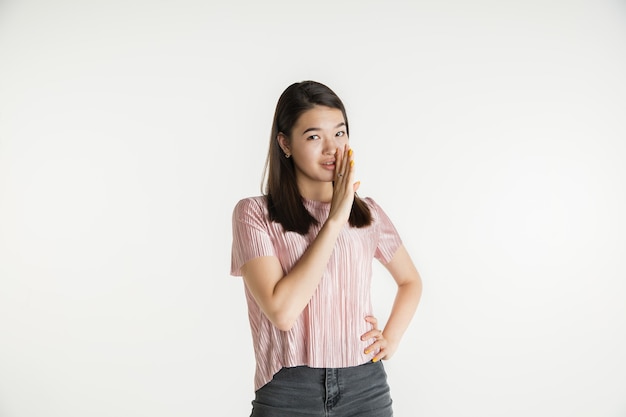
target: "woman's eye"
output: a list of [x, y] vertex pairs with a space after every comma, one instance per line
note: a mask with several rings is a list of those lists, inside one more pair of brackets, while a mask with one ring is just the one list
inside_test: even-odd
[[307, 138], [309, 140], [314, 140], [319, 139], [319, 135], [312, 135]]
[[340, 137], [345, 135], [345, 132], [344, 131], [340, 131], [336, 133], [336, 136]]

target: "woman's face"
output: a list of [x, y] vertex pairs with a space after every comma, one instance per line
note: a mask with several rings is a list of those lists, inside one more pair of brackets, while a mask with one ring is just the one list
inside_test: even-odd
[[335, 154], [338, 147], [342, 147], [348, 143], [347, 127], [341, 110], [324, 106], [315, 106], [300, 115], [292, 130], [290, 139], [279, 133], [278, 139], [281, 147], [285, 153], [290, 154], [294, 161], [297, 182], [302, 193], [311, 186], [316, 187], [322, 182], [327, 183], [334, 181], [335, 159]]

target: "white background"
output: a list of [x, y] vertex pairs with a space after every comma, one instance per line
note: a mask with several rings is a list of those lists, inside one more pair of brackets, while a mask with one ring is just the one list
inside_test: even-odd
[[[274, 108], [278, 96], [290, 83], [310, 78], [327, 84], [341, 96], [347, 106], [362, 196], [373, 196], [393, 219], [424, 278], [424, 298], [396, 356], [386, 364], [397, 416], [624, 417], [626, 408], [626, 4], [611, 0], [427, 1], [147, 1], [10, 0], [0, 3], [0, 417], [198, 416], [249, 416], [254, 363], [241, 279], [230, 277], [231, 210], [240, 198], [258, 194]], [[384, 320], [392, 301], [394, 285], [378, 265], [373, 288], [378, 315]]]

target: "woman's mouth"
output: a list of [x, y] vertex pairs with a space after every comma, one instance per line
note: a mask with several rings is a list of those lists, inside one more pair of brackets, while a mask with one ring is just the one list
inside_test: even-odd
[[333, 160], [334, 161], [329, 161], [322, 163], [322, 165], [325, 169], [330, 170], [334, 170], [335, 168], [335, 161]]

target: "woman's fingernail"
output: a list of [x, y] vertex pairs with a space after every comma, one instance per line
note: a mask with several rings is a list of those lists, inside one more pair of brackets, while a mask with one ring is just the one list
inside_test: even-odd
[[373, 360], [372, 358], [372, 362], [377, 362], [378, 360], [378, 358], [374, 358]]
[[365, 350], [364, 352], [365, 354], [369, 354], [370, 352], [370, 350]]
[[350, 163], [351, 168], [354, 164], [354, 160], [351, 160]]
[[348, 156], [352, 156], [353, 151], [351, 150], [353, 149], [349, 149], [348, 154]]

